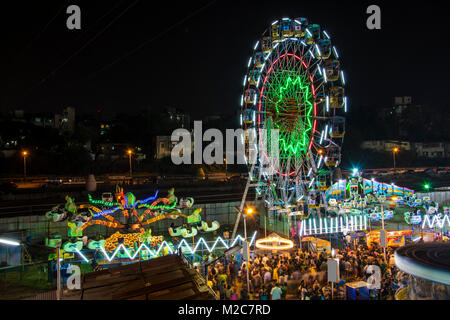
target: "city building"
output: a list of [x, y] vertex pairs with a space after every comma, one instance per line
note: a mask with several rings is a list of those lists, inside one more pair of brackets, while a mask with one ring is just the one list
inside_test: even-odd
[[441, 142], [437, 142], [433, 143], [415, 143], [414, 146], [415, 151], [417, 156], [419, 157], [428, 158], [443, 158], [446, 156], [445, 147], [445, 143]]
[[171, 156], [171, 152], [176, 143], [171, 141], [171, 136], [156, 136], [156, 149], [155, 158], [159, 160]]
[[66, 132], [73, 133], [75, 128], [75, 108], [69, 107], [66, 108], [62, 110], [64, 111], [60, 114], [56, 114], [55, 117], [55, 128], [61, 131], [62, 132]]
[[123, 157], [126, 153], [129, 147], [129, 145], [125, 143], [112, 143], [110, 142], [106, 143], [99, 143], [97, 146], [98, 159], [107, 159], [116, 160]]
[[51, 113], [38, 113], [32, 115], [30, 120], [32, 124], [42, 127], [48, 127], [53, 128], [55, 125], [55, 116]]
[[[155, 139], [156, 148], [155, 149], [155, 154], [154, 158], [159, 160], [167, 157], [171, 157], [171, 154], [172, 150], [177, 143], [178, 142], [172, 142], [171, 140], [171, 136], [156, 136]], [[191, 153], [192, 153], [194, 149], [194, 145], [193, 136], [191, 133]]]
[[361, 149], [366, 150], [371, 150], [379, 152], [392, 152], [393, 148], [398, 148], [401, 150], [410, 151], [411, 149], [411, 143], [407, 141], [387, 140], [373, 140], [369, 141], [364, 141], [361, 145]]
[[181, 128], [190, 130], [191, 126], [190, 119], [190, 115], [186, 113], [182, 110], [174, 107], [166, 107], [164, 112], [161, 115], [163, 123], [167, 126], [168, 129], [172, 131], [176, 129]]

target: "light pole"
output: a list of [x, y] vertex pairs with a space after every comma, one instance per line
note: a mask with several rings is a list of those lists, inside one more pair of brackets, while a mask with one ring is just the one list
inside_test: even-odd
[[382, 227], [382, 231], [380, 231], [380, 245], [382, 241], [381, 239], [382, 235], [385, 239], [383, 239], [383, 250], [384, 260], [387, 265], [386, 252], [387, 240], [385, 227], [384, 220], [384, 215], [383, 202], [381, 202], [381, 209]]
[[394, 170], [396, 167], [396, 153], [400, 152], [399, 151], [399, 149], [400, 148], [397, 147], [393, 148], [393, 156]]
[[23, 157], [24, 165], [23, 163], [24, 169], [24, 181], [26, 178], [27, 173], [26, 170], [26, 160], [28, 153], [27, 151], [23, 151], [22, 153]]
[[227, 176], [227, 159], [225, 158], [223, 159], [225, 163], [225, 168], [226, 178]]
[[130, 148], [127, 152], [129, 157], [129, 164], [130, 178], [132, 178], [132, 153], [133, 153], [131, 149]]
[[253, 211], [253, 209], [252, 208], [248, 208], [247, 207], [246, 212], [243, 216], [244, 216], [244, 236], [246, 244], [246, 258], [247, 262], [246, 267], [247, 289], [247, 294], [251, 293], [250, 292], [249, 277], [249, 264], [250, 260], [249, 249], [250, 251], [249, 242], [247, 236], [246, 220], [246, 216], [248, 215], [252, 215]]

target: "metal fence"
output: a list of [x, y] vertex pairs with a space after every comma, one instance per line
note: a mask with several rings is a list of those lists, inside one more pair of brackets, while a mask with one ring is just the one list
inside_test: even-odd
[[[27, 239], [30, 242], [40, 242], [53, 235], [60, 235], [64, 238], [68, 233], [68, 228], [67, 223], [50, 221], [43, 215], [39, 216], [20, 216], [0, 219], [0, 235], [13, 232], [23, 232], [23, 240]], [[226, 202], [222, 203], [199, 204], [195, 205], [191, 208], [185, 210], [185, 214], [190, 215], [196, 208], [202, 208], [201, 216], [203, 221], [218, 221], [224, 227], [233, 225], [237, 216], [237, 212], [240, 202]], [[84, 230], [84, 235], [93, 238], [100, 235], [107, 237], [116, 231], [104, 226], [94, 225]], [[174, 220], [167, 219], [151, 225], [152, 234], [160, 234], [166, 232]], [[248, 205], [254, 205], [254, 202], [247, 202]]]
[[22, 299], [23, 300], [57, 300], [57, 291], [55, 290], [51, 290], [53, 291], [43, 292], [31, 297]]
[[264, 215], [260, 217], [260, 228], [266, 230], [267, 235], [273, 232], [286, 237], [289, 237], [290, 233], [288, 220], [284, 219], [282, 215], [279, 216], [279, 218], [270, 218], [265, 215]]
[[433, 191], [435, 192], [416, 193], [417, 197], [420, 198], [426, 197], [430, 197], [431, 200], [437, 202], [442, 206], [449, 206], [450, 204], [450, 191]]

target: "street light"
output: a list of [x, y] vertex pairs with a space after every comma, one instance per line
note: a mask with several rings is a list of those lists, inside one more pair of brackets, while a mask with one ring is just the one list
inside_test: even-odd
[[130, 148], [127, 152], [129, 157], [129, 164], [130, 178], [132, 178], [132, 156], [133, 152]]
[[26, 157], [28, 156], [28, 152], [27, 151], [23, 151], [22, 153], [24, 161], [24, 181], [26, 178]]
[[19, 246], [20, 244], [20, 242], [15, 241], [7, 239], [0, 238], [0, 243], [3, 244], [11, 246]]
[[227, 176], [227, 159], [226, 158], [222, 159], [224, 160], [225, 165], [225, 169], [226, 173], [225, 171], [226, 174], [226, 178]]
[[400, 152], [399, 151], [399, 149], [400, 148], [396, 147], [392, 149], [393, 153], [393, 157], [394, 165], [394, 170], [396, 167], [396, 153]]
[[250, 293], [249, 276], [249, 262], [250, 258], [249, 251], [250, 249], [248, 240], [247, 236], [246, 219], [247, 215], [252, 215], [254, 211], [252, 210], [254, 209], [250, 207], [245, 210], [246, 211], [244, 215], [244, 236], [246, 244], [246, 253], [247, 257], [246, 258], [247, 262], [246, 267], [247, 289], [247, 293], [249, 294]]

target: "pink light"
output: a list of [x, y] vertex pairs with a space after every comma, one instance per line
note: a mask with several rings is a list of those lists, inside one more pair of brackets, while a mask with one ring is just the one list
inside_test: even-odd
[[[282, 58], [287, 56], [294, 57], [298, 60], [300, 60], [303, 66], [307, 69], [309, 69], [305, 62], [298, 56], [292, 53], [285, 53], [276, 59], [270, 67], [267, 72], [264, 80], [261, 92], [261, 97], [265, 90], [265, 85], [272, 70], [275, 64]], [[308, 148], [310, 150], [312, 146], [314, 139], [314, 133], [316, 129], [317, 123], [317, 119], [315, 119], [313, 126], [313, 133], [311, 141]], [[258, 115], [258, 123], [261, 123], [260, 115], [262, 110], [262, 98], [259, 102]], [[279, 172], [280, 171], [275, 170], [276, 173], [281, 175], [285, 177], [294, 175], [296, 171], [293, 171], [287, 175]], [[314, 85], [312, 82], [311, 86], [314, 99], [316, 98], [316, 94]], [[317, 114], [317, 105], [314, 101], [314, 118]], [[314, 77], [310, 76], [310, 81], [313, 82], [313, 78]], [[268, 160], [268, 155], [264, 153], [264, 155]], [[273, 165], [272, 168], [273, 170]]]

